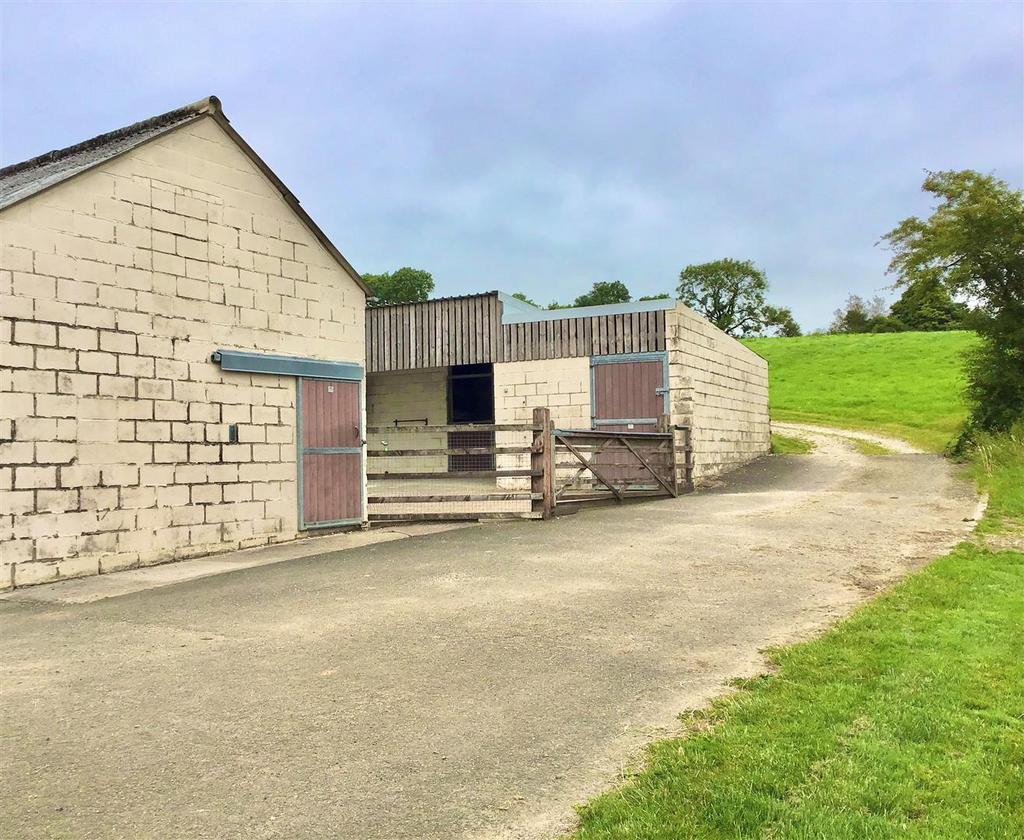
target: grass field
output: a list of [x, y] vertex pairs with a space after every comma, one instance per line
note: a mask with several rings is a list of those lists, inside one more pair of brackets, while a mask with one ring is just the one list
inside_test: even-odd
[[868, 455], [887, 455], [892, 454], [892, 451], [886, 447], [873, 441], [855, 438], [851, 438], [847, 441], [855, 450], [861, 454]]
[[[974, 541], [964, 543], [859, 610], [815, 641], [768, 652], [774, 673], [739, 684], [739, 690], [683, 718], [686, 735], [653, 744], [645, 767], [625, 784], [583, 806], [575, 840], [672, 840], [679, 838], [747, 838], [849, 840], [900, 838], [1024, 838], [1024, 553], [1018, 550], [1024, 540], [1024, 426], [1022, 422], [1013, 433], [979, 442], [972, 466], [977, 481], [990, 495], [989, 508]], [[966, 334], [821, 337], [751, 343], [772, 361], [774, 417], [885, 431], [937, 449], [954, 434], [965, 409], [956, 396], [960, 374], [950, 359], [971, 341]]]
[[770, 361], [770, 408], [773, 419], [875, 430], [897, 436], [928, 450], [941, 451], [956, 434], [967, 413], [963, 398], [962, 353], [978, 340], [969, 332], [805, 336], [798, 338], [751, 339], [744, 343]]
[[771, 453], [779, 455], [796, 454], [800, 455], [810, 453], [814, 448], [813, 443], [801, 438], [782, 435], [773, 433], [771, 436]]
[[995, 533], [1007, 530], [1024, 532], [1024, 420], [1007, 434], [983, 439], [978, 442], [973, 464], [975, 476], [979, 483], [990, 495], [989, 504], [986, 517], [978, 529], [984, 533]]
[[964, 545], [862, 609], [817, 641], [769, 654], [779, 671], [687, 718], [691, 736], [658, 742], [650, 750], [648, 768], [620, 789], [602, 796], [582, 810], [577, 840], [676, 840], [680, 838], [828, 838], [834, 840], [901, 838], [1014, 838], [1024, 836], [1024, 667], [1021, 622], [1024, 618], [1024, 555]]

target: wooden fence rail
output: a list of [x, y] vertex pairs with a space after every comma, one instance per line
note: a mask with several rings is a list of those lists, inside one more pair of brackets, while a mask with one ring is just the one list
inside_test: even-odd
[[[682, 491], [692, 490], [693, 462], [692, 440], [689, 426], [670, 426], [663, 417], [656, 432], [555, 429], [548, 408], [535, 408], [530, 423], [397, 426], [367, 427], [368, 514], [370, 521], [454, 518], [550, 518], [560, 504], [677, 496]], [[457, 459], [467, 456], [489, 459], [488, 469], [477, 469]], [[474, 445], [450, 446], [453, 433]]]

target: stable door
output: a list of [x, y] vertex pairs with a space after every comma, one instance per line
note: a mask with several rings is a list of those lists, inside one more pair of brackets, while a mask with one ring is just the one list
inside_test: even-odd
[[660, 417], [666, 413], [666, 362], [663, 354], [638, 354], [624, 357], [593, 357], [592, 362], [592, 401], [593, 427], [600, 431], [623, 431], [650, 432], [657, 431]]
[[301, 378], [299, 382], [299, 411], [300, 528], [312, 528], [356, 523], [362, 521], [362, 451], [360, 382]]

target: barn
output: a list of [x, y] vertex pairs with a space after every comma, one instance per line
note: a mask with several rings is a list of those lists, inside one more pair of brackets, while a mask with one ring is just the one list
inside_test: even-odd
[[230, 124], [215, 96], [0, 171], [0, 589], [266, 544], [376, 520], [549, 515], [556, 503], [676, 492], [768, 452], [767, 365], [762, 359], [686, 307], [669, 300], [547, 311], [498, 292], [366, 309], [368, 287], [289, 190]]
[[[534, 409], [547, 408], [560, 446], [554, 457], [558, 488], [569, 490], [585, 471], [584, 461], [600, 467], [583, 478], [607, 491], [634, 485], [641, 490], [705, 481], [770, 451], [766, 361], [684, 305], [670, 299], [546, 311], [498, 291], [482, 294], [371, 308], [366, 310], [369, 513], [370, 519], [481, 513], [528, 514], [537, 501], [527, 481], [527, 445]], [[664, 471], [649, 469], [655, 456], [664, 462]], [[628, 463], [645, 468], [630, 474]], [[637, 451], [648, 445], [653, 456]]]
[[0, 171], [0, 587], [37, 583], [289, 539], [305, 528], [361, 523], [364, 515], [362, 448], [366, 284], [277, 176], [232, 127], [215, 96]]

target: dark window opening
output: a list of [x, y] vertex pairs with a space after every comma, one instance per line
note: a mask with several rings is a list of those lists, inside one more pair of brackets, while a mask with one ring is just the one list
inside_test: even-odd
[[[454, 365], [449, 369], [448, 406], [448, 423], [460, 425], [481, 423], [489, 424], [494, 422], [494, 389], [492, 364]], [[449, 471], [495, 470], [495, 459], [493, 453], [449, 454]], [[495, 442], [494, 430], [450, 432], [448, 436], [448, 448], [493, 447]]]

